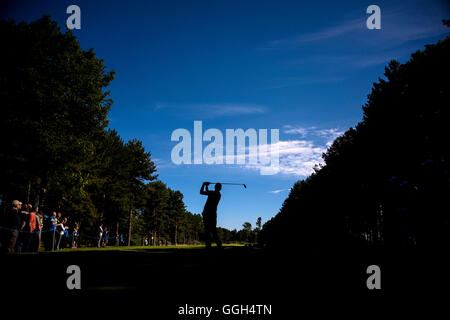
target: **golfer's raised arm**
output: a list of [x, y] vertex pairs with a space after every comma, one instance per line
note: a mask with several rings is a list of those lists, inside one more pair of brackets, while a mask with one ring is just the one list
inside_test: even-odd
[[207, 182], [203, 182], [202, 186], [200, 190], [200, 194], [204, 195], [208, 195], [208, 190], [209, 192], [208, 187], [209, 183]]

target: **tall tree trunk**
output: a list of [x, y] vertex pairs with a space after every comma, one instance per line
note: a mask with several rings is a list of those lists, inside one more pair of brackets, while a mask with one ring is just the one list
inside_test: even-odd
[[116, 244], [114, 245], [119, 246], [119, 222], [117, 222], [116, 227]]
[[45, 208], [45, 206], [46, 194], [49, 181], [48, 176], [48, 172], [47, 171], [43, 178], [41, 179], [40, 198], [40, 208]]
[[131, 244], [131, 240], [132, 224], [132, 209], [130, 208], [129, 220], [129, 224], [128, 241], [128, 246], [132, 245]]
[[177, 245], [177, 240], [178, 226], [177, 219], [175, 219], [175, 229], [174, 240], [174, 244]]
[[35, 194], [33, 204], [35, 207], [39, 207], [39, 192], [38, 190]]
[[[156, 212], [156, 208], [154, 207], [152, 212], [153, 222], [153, 240], [152, 238], [153, 245], [156, 245], [157, 241], [157, 227]], [[158, 240], [158, 245], [159, 243], [159, 238]]]
[[100, 214], [100, 224], [104, 223], [103, 222], [103, 220], [105, 205], [105, 200], [106, 196], [105, 193], [103, 193], [102, 198], [102, 208]]
[[39, 194], [42, 194], [42, 197], [40, 197], [40, 205], [39, 203], [40, 208], [44, 208], [45, 206], [45, 199], [46, 189], [44, 188], [41, 189], [42, 192]]
[[30, 199], [31, 185], [31, 180], [28, 184], [27, 197], [27, 204], [30, 203]]

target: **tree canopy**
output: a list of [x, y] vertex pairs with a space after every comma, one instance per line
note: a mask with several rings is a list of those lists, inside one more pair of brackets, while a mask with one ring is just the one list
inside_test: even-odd
[[[0, 34], [5, 44], [0, 61], [0, 97], [3, 115], [0, 119], [0, 127], [4, 137], [0, 143], [0, 160], [2, 167], [0, 174], [0, 199], [3, 213], [12, 199], [19, 199], [40, 207], [41, 211], [49, 215], [53, 211], [61, 212], [73, 223], [77, 221], [84, 233], [96, 237], [98, 227], [101, 223], [115, 234], [127, 235], [130, 227], [133, 231], [130, 243], [140, 245], [145, 237], [153, 244], [168, 243], [199, 243], [203, 238], [203, 225], [201, 215], [187, 212], [181, 191], [169, 189], [162, 181], [157, 180], [156, 167], [149, 152], [137, 138], [125, 142], [117, 131], [108, 127], [108, 115], [113, 102], [109, 97], [108, 87], [115, 75], [96, 55], [93, 49], [83, 50], [71, 31], [62, 32], [59, 26], [46, 15], [32, 23], [8, 21], [0, 21]], [[249, 241], [240, 233], [222, 228], [218, 231], [229, 241]]]
[[4, 135], [0, 145], [0, 160], [3, 165], [0, 178], [0, 194], [3, 204], [10, 200], [18, 198], [39, 206], [45, 211], [59, 211], [88, 226], [104, 221], [111, 222], [125, 219], [124, 214], [139, 205], [144, 193], [146, 182], [156, 179], [156, 168], [151, 159], [151, 154], [144, 149], [142, 142], [136, 139], [125, 142], [116, 131], [108, 129], [108, 113], [113, 102], [107, 89], [115, 73], [106, 67], [103, 60], [96, 57], [93, 49], [83, 50], [71, 31], [62, 32], [57, 23], [46, 16], [34, 22], [17, 24], [12, 21], [0, 21], [0, 33], [5, 44], [0, 61], [0, 96], [3, 114], [0, 124]]
[[449, 75], [450, 37], [413, 54], [408, 62], [402, 64], [392, 60], [385, 69], [385, 79], [379, 79], [374, 85], [363, 108], [363, 120], [338, 137], [323, 156], [325, 163], [306, 179], [295, 183], [277, 215], [265, 224], [259, 238], [261, 244], [272, 246], [281, 246], [300, 242], [309, 247], [349, 244], [381, 244], [391, 247], [419, 246], [424, 247], [449, 244], [449, 204], [446, 198], [450, 191], [449, 168], [449, 151], [447, 137], [449, 118]]

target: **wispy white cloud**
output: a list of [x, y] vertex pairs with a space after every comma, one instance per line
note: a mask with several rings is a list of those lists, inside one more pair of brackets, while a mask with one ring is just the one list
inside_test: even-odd
[[287, 191], [291, 190], [289, 189], [277, 189], [279, 190], [275, 190], [269, 191], [269, 193], [276, 194]]
[[406, 15], [404, 9], [398, 8], [387, 13], [382, 13], [382, 28], [375, 37], [367, 37], [367, 32], [373, 32], [368, 30], [366, 26], [366, 20], [368, 16], [362, 16], [356, 19], [351, 19], [319, 30], [303, 33], [296, 36], [282, 39], [272, 40], [267, 44], [266, 49], [271, 49], [294, 48], [306, 44], [347, 36], [347, 40], [367, 43], [371, 43], [379, 48], [384, 48], [396, 46], [406, 42], [437, 36], [448, 33], [448, 28], [442, 24], [442, 22], [434, 16], [430, 17], [422, 16], [414, 18], [414, 15]]
[[[417, 46], [413, 45], [399, 47], [385, 50], [379, 50], [368, 53], [361, 54], [353, 53], [348, 53], [318, 54], [288, 61], [284, 63], [284, 66], [290, 68], [303, 68], [312, 65], [319, 65], [333, 71], [334, 73], [322, 76], [314, 75], [319, 79], [323, 78], [325, 80], [323, 81], [334, 82], [345, 80], [345, 77], [340, 73], [350, 71], [359, 70], [378, 65], [386, 65], [390, 61], [394, 59], [397, 60], [408, 57], [412, 53], [417, 50]], [[295, 83], [294, 78], [291, 82], [291, 83]], [[314, 78], [310, 80], [314, 81]]]
[[197, 112], [202, 112], [202, 116], [203, 115], [208, 118], [210, 117], [233, 116], [239, 115], [262, 114], [267, 112], [267, 108], [263, 106], [259, 105], [248, 104], [236, 103], [237, 104], [229, 103], [222, 103], [220, 104], [205, 104], [192, 106], [192, 109]]
[[323, 153], [325, 153], [336, 137], [340, 136], [344, 132], [336, 128], [320, 128], [312, 126], [308, 127], [285, 125], [283, 132], [296, 135], [300, 135], [301, 139], [281, 141], [273, 145], [261, 146], [257, 149], [251, 150], [247, 149], [247, 155], [233, 156], [236, 159], [241, 158], [247, 163], [241, 166], [244, 168], [254, 170], [260, 170], [268, 165], [259, 162], [255, 164], [249, 163], [251, 158], [272, 158], [272, 150], [278, 150], [279, 162], [279, 173], [284, 175], [299, 176], [307, 177], [314, 172], [314, 167], [324, 164], [322, 157]]
[[336, 128], [332, 128], [330, 129], [319, 129], [315, 131], [316, 134], [326, 139], [326, 144], [324, 144], [328, 147], [330, 147], [335, 139], [343, 134], [345, 132]]
[[[279, 174], [300, 177], [305, 177], [314, 172], [314, 168], [324, 163], [322, 156], [327, 150], [337, 136], [341, 135], [344, 132], [336, 128], [321, 128], [313, 126], [306, 127], [289, 125], [284, 125], [282, 130], [285, 134], [294, 135], [291, 139], [283, 140], [273, 143], [259, 144], [255, 146], [246, 145], [242, 153], [236, 154], [237, 149], [228, 154], [226, 149], [222, 148], [219, 154], [209, 155], [211, 162], [240, 168], [246, 170], [265, 172], [275, 167], [274, 174]], [[284, 189], [272, 190], [274, 194], [284, 191]], [[205, 154], [203, 154], [203, 161], [205, 161]]]
[[163, 168], [172, 168], [176, 167], [172, 162], [159, 158], [152, 158], [152, 162], [153, 161], [155, 165], [157, 170]]
[[154, 105], [154, 106], [153, 110], [156, 111], [161, 110], [159, 109], [164, 109], [168, 107], [168, 104], [165, 102], [156, 102]]
[[[275, 149], [269, 148], [267, 151], [259, 152], [259, 156], [269, 158], [272, 156], [272, 150], [278, 149], [279, 164], [278, 167], [278, 173], [286, 175], [301, 176], [307, 176], [313, 173], [313, 167], [322, 163], [323, 163], [322, 155], [326, 150], [326, 146], [317, 145], [311, 141], [305, 140], [291, 140], [287, 141], [279, 141], [278, 143], [270, 145]], [[260, 170], [269, 165], [257, 162], [256, 164], [248, 163], [241, 166], [247, 169], [256, 170]], [[258, 156], [256, 153], [250, 152], [248, 158], [254, 157]]]
[[438, 36], [449, 32], [448, 27], [444, 26], [440, 20], [435, 18], [427, 20], [425, 19], [420, 19], [421, 23], [417, 23], [417, 21], [409, 21], [409, 23], [400, 23], [396, 21], [402, 21], [394, 19], [389, 27], [390, 32], [385, 33], [385, 42], [389, 41], [392, 44], [396, 45], [410, 41], [418, 40]]
[[303, 127], [299, 127], [301, 126], [294, 127], [290, 125], [285, 125], [284, 127], [283, 125], [284, 131], [282, 132], [289, 134], [300, 134], [301, 136], [305, 136], [309, 131], [310, 129]]
[[[313, 126], [308, 127], [285, 125], [283, 133], [294, 135], [299, 135], [302, 139], [280, 141], [278, 146], [279, 150], [279, 157], [280, 173], [288, 175], [301, 176], [307, 176], [313, 173], [315, 166], [321, 165], [324, 163], [322, 156], [327, 150], [327, 149], [337, 137], [343, 134], [343, 131], [337, 128], [320, 128]], [[323, 138], [318, 140], [317, 137]]]
[[298, 134], [302, 137], [308, 136], [317, 136], [326, 139], [326, 145], [331, 144], [336, 138], [345, 132], [337, 128], [319, 128], [315, 126], [311, 126], [307, 127], [300, 126], [284, 125], [283, 128], [283, 133], [290, 134]]
[[316, 74], [311, 76], [292, 77], [288, 77], [277, 79], [272, 80], [276, 84], [266, 86], [260, 89], [264, 90], [279, 89], [283, 88], [300, 86], [305, 85], [320, 84], [324, 84], [337, 83], [346, 80], [346, 77], [342, 76], [326, 75], [321, 76]]
[[317, 31], [301, 34], [295, 37], [284, 39], [274, 40], [269, 43], [269, 47], [294, 47], [310, 42], [323, 40], [336, 37], [342, 35], [362, 29], [365, 25], [365, 21], [361, 18], [352, 20], [327, 28]]
[[188, 114], [197, 118], [206, 119], [230, 116], [242, 116], [246, 115], [263, 114], [270, 110], [265, 106], [255, 104], [239, 103], [210, 103], [202, 104], [172, 105], [162, 103], [155, 105], [155, 111], [165, 108], [169, 109], [172, 114], [185, 117]]

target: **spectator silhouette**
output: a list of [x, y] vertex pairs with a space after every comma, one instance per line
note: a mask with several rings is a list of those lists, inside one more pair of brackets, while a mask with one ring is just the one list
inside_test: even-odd
[[78, 222], [75, 222], [74, 224], [72, 236], [72, 242], [71, 246], [72, 248], [76, 248], [78, 247], [79, 235], [79, 226]]
[[34, 251], [34, 244], [36, 241], [36, 237], [37, 233], [35, 231], [36, 229], [39, 230], [39, 218], [37, 214], [38, 210], [35, 206], [34, 210], [30, 210], [28, 215], [28, 219], [23, 229], [24, 231], [24, 236], [23, 251], [27, 252], [32, 251]]
[[221, 197], [220, 191], [223, 186], [219, 183], [215, 183], [215, 190], [213, 191], [208, 190], [209, 182], [204, 182], [200, 190], [200, 194], [209, 196], [208, 197], [204, 207], [202, 214], [205, 231], [205, 243], [207, 248], [211, 248], [212, 238], [220, 248], [222, 245], [221, 241], [218, 235], [216, 226], [217, 222], [217, 207]]
[[7, 229], [5, 232], [5, 241], [3, 250], [7, 253], [13, 253], [15, 249], [18, 237], [19, 237], [19, 230], [21, 227], [21, 223], [20, 212], [22, 203], [15, 199], [12, 203], [12, 208], [9, 213], [6, 214], [4, 224]]
[[102, 244], [103, 234], [104, 230], [103, 228], [103, 224], [100, 224], [98, 231], [98, 238], [97, 247], [99, 247], [100, 248]]

